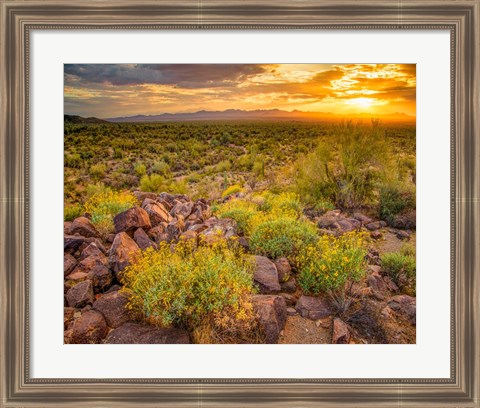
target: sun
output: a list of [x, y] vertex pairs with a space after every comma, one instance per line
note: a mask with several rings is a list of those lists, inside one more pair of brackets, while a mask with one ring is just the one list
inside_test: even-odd
[[374, 99], [361, 97], [362, 98], [356, 98], [346, 101], [347, 104], [351, 105], [355, 105], [363, 108], [367, 108], [371, 106], [373, 103], [374, 101], [372, 100]]

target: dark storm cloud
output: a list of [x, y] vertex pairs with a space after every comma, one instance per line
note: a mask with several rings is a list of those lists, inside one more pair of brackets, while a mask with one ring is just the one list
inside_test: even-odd
[[108, 83], [115, 85], [134, 85], [147, 84], [176, 85], [183, 88], [195, 88], [224, 86], [229, 82], [234, 83], [243, 79], [265, 72], [266, 68], [262, 65], [252, 64], [65, 64], [64, 68], [66, 85], [81, 82], [85, 84]]

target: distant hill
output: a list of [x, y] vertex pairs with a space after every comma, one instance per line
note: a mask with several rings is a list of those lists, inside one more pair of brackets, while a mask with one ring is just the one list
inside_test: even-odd
[[397, 113], [382, 115], [373, 115], [368, 113], [364, 113], [352, 115], [344, 115], [331, 113], [315, 112], [306, 112], [295, 110], [291, 112], [277, 109], [263, 110], [250, 110], [229, 109], [224, 111], [201, 111], [190, 113], [166, 113], [158, 115], [142, 115], [108, 118], [107, 121], [112, 122], [165, 122], [188, 121], [219, 120], [284, 120], [293, 121], [297, 120], [302, 121], [324, 121], [333, 122], [345, 119], [362, 119], [369, 120], [373, 117], [378, 118], [382, 121], [389, 122], [415, 123], [415, 117], [401, 113]]
[[64, 122], [71, 123], [79, 124], [84, 123], [88, 124], [99, 123], [108, 123], [107, 121], [94, 117], [90, 117], [86, 118], [76, 115], [64, 115]]

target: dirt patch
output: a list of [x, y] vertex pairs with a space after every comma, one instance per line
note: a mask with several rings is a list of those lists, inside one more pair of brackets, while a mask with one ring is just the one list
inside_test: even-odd
[[293, 316], [288, 316], [284, 330], [281, 332], [278, 344], [331, 344], [332, 338], [332, 318], [327, 318], [317, 321], [311, 321], [313, 320], [303, 318], [299, 315], [295, 315]]
[[389, 252], [398, 252], [402, 247], [405, 243], [407, 243], [415, 247], [416, 243], [416, 234], [412, 233], [408, 239], [404, 240], [399, 239], [393, 231], [388, 229], [383, 229], [381, 230], [383, 237], [377, 241], [372, 244], [373, 249], [377, 250], [381, 254]]

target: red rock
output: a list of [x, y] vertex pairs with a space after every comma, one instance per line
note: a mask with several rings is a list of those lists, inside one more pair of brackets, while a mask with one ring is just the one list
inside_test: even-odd
[[126, 232], [132, 235], [134, 231], [138, 228], [142, 228], [146, 231], [152, 227], [148, 213], [142, 208], [138, 207], [133, 207], [116, 215], [114, 218], [115, 232], [117, 234], [121, 232]]
[[65, 253], [64, 256], [64, 276], [67, 276], [73, 270], [75, 266], [77, 261], [76, 260], [71, 254]]
[[142, 228], [138, 228], [135, 232], [134, 235], [134, 239], [140, 249], [144, 250], [150, 247], [156, 248], [158, 247], [156, 243], [151, 240]]
[[94, 309], [102, 313], [108, 325], [112, 328], [116, 328], [121, 326], [130, 320], [130, 314], [126, 307], [128, 299], [125, 295], [118, 291], [113, 292], [102, 295], [93, 305], [93, 309]]
[[89, 304], [92, 304], [94, 300], [92, 283], [87, 280], [77, 284], [70, 289], [68, 291], [66, 295], [67, 302], [69, 307], [81, 308]]
[[406, 295], [398, 295], [388, 300], [388, 306], [394, 311], [407, 317], [411, 324], [416, 325], [416, 298]]
[[190, 343], [188, 334], [185, 330], [173, 328], [159, 328], [132, 323], [125, 323], [124, 325], [111, 331], [103, 343], [110, 344], [186, 344]]
[[287, 306], [283, 297], [274, 295], [254, 295], [252, 299], [254, 309], [256, 313], [258, 321], [265, 335], [265, 340], [267, 344], [274, 344], [278, 342], [279, 336], [285, 325], [287, 317]]
[[103, 246], [99, 247], [96, 242], [92, 242], [83, 250], [81, 254], [79, 259], [82, 260], [89, 257], [93, 255], [98, 256], [100, 257], [105, 255], [105, 249]]
[[83, 237], [100, 237], [98, 232], [88, 218], [82, 216], [75, 219], [68, 227], [65, 232], [66, 235], [79, 235]]
[[327, 300], [322, 297], [317, 297], [302, 295], [297, 302], [295, 307], [302, 317], [311, 319], [312, 320], [317, 320], [331, 315], [332, 311], [329, 304]]
[[146, 199], [142, 204], [142, 208], [146, 211], [150, 218], [151, 223], [153, 227], [163, 222], [169, 223], [172, 219], [172, 217], [168, 211], [161, 203], [148, 199]]
[[281, 257], [273, 261], [277, 269], [278, 277], [280, 283], [288, 281], [290, 278], [292, 270], [289, 262], [287, 258], [283, 257]]
[[79, 262], [76, 266], [74, 270], [75, 273], [81, 272], [82, 273], [88, 273], [95, 267], [100, 265], [102, 266], [106, 266], [108, 265], [108, 261], [107, 257], [100, 252], [100, 254], [98, 255], [91, 255], [86, 258], [85, 258]]
[[254, 281], [259, 284], [261, 294], [262, 293], [270, 293], [279, 292], [281, 289], [278, 277], [277, 269], [274, 263], [267, 258], [263, 256], [255, 256], [255, 262]]
[[96, 344], [105, 338], [108, 329], [104, 318], [102, 314], [95, 310], [91, 310], [84, 313], [74, 321], [72, 329], [71, 343], [76, 344]]
[[339, 318], [335, 318], [333, 322], [333, 328], [332, 343], [335, 344], [348, 344], [350, 341], [351, 334], [350, 333], [350, 329], [348, 325], [340, 319]]
[[384, 221], [376, 221], [366, 224], [365, 226], [368, 230], [373, 231], [383, 228], [387, 225]]
[[98, 293], [103, 292], [110, 287], [113, 281], [113, 275], [111, 271], [107, 267], [103, 265], [98, 265], [92, 268], [88, 274], [88, 279], [91, 280], [94, 292], [94, 293]]
[[111, 247], [109, 253], [109, 260], [110, 268], [115, 274], [117, 278], [121, 278], [121, 273], [125, 268], [126, 266], [130, 264], [136, 255], [139, 253], [140, 249], [133, 239], [128, 236], [125, 232], [120, 232], [122, 233], [117, 234]]

